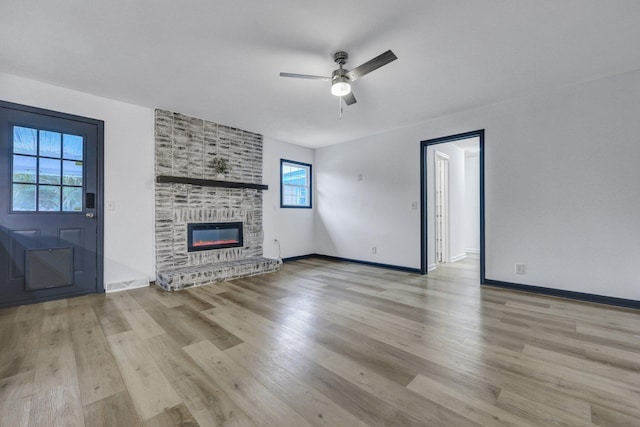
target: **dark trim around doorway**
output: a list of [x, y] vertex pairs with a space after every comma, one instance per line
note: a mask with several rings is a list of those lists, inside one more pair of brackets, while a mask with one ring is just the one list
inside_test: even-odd
[[485, 281], [485, 221], [484, 217], [485, 213], [484, 178], [484, 137], [485, 131], [483, 129], [474, 131], [427, 140], [420, 141], [420, 192], [421, 198], [420, 202], [421, 224], [421, 266], [420, 270], [421, 274], [428, 274], [427, 256], [428, 252], [427, 235], [427, 188], [426, 184], [427, 170], [427, 164], [426, 160], [427, 148], [429, 146], [477, 137], [479, 140], [479, 165], [480, 175], [479, 179], [480, 191], [480, 281], [482, 285]]

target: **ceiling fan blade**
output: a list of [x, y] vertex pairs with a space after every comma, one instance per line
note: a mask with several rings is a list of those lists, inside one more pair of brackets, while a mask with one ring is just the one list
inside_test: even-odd
[[302, 74], [289, 73], [285, 73], [281, 72], [280, 75], [282, 77], [303, 78], [301, 79], [313, 79], [317, 80], [330, 81], [330, 77], [319, 76]]
[[380, 55], [346, 73], [346, 75], [352, 82], [363, 76], [393, 61], [397, 59], [397, 57], [390, 49]]
[[350, 93], [345, 96], [342, 97], [344, 101], [348, 106], [356, 103], [357, 101], [353, 92], [352, 90]]

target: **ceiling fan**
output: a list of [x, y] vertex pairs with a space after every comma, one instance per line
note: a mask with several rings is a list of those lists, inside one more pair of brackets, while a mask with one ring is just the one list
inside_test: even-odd
[[341, 97], [347, 105], [351, 105], [357, 102], [351, 87], [351, 83], [358, 79], [375, 70], [397, 59], [397, 57], [390, 49], [376, 57], [349, 71], [342, 67], [348, 62], [348, 56], [347, 52], [341, 51], [336, 52], [333, 56], [334, 61], [339, 65], [339, 68], [333, 71], [330, 77], [280, 72], [280, 76], [286, 77], [321, 80], [331, 82], [331, 93], [336, 96]]

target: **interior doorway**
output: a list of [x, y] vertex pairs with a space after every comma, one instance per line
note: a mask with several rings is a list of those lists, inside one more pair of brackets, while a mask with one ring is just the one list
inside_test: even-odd
[[440, 264], [453, 263], [466, 257], [479, 258], [480, 282], [484, 282], [485, 268], [484, 247], [485, 243], [484, 226], [484, 129], [430, 140], [421, 141], [421, 273], [426, 274]]

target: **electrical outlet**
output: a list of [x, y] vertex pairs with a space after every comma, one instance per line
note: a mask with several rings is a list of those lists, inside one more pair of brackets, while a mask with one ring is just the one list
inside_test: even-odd
[[372, 246], [372, 254], [377, 254], [377, 248], [376, 246]]
[[278, 239], [274, 239], [273, 242], [274, 246], [275, 245], [279, 243]]
[[412, 210], [416, 210], [418, 209], [418, 205], [417, 201], [412, 201], [411, 204], [411, 208]]
[[111, 211], [115, 210], [115, 201], [111, 200], [110, 200], [106, 202], [106, 210]]
[[520, 263], [516, 263], [515, 266], [515, 273], [518, 274], [525, 274], [525, 264]]
[[358, 173], [357, 178], [358, 181], [362, 181], [363, 180], [363, 176], [362, 173]]

